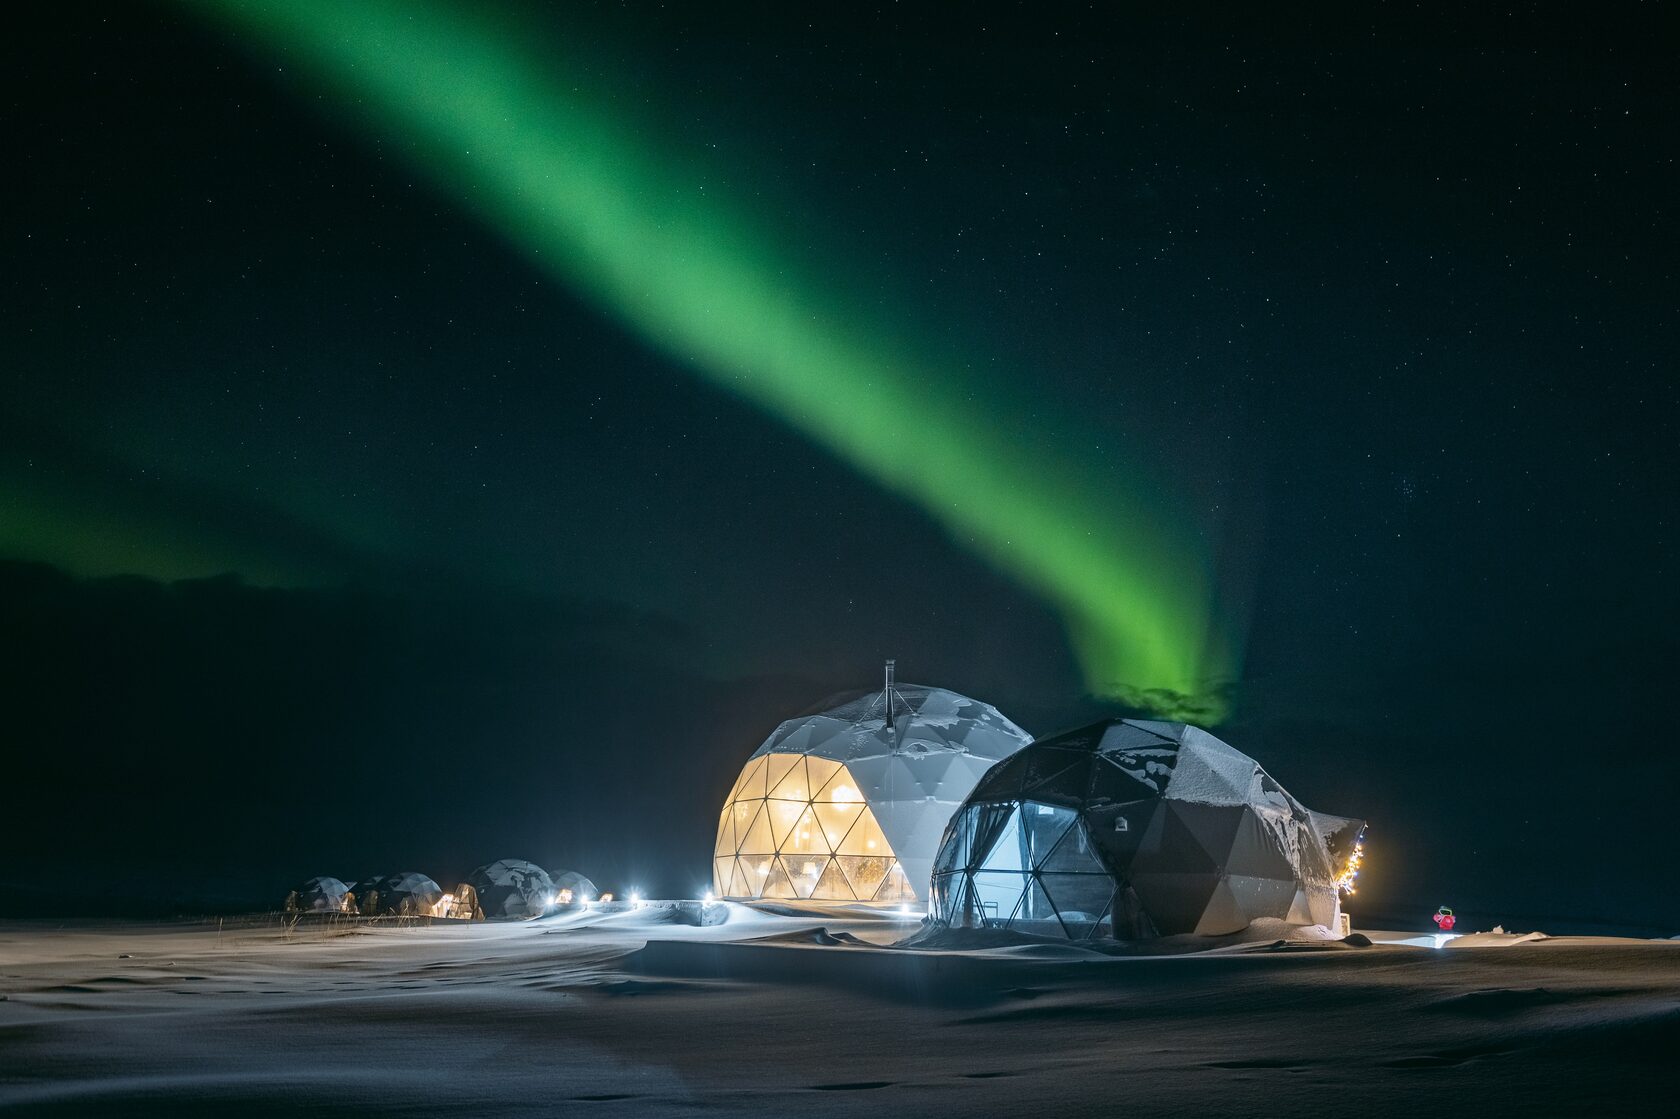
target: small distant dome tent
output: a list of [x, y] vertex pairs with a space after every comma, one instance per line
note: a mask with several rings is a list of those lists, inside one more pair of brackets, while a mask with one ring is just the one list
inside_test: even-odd
[[503, 859], [474, 869], [467, 877], [467, 884], [476, 894], [478, 910], [486, 920], [525, 919], [540, 916], [555, 904], [556, 886], [546, 871], [531, 862], [517, 859]]
[[356, 894], [361, 914], [384, 916], [441, 916], [450, 908], [454, 900], [432, 878], [417, 872], [402, 872], [358, 883]]
[[580, 873], [573, 871], [561, 871], [551, 876], [555, 890], [556, 904], [562, 906], [582, 903], [596, 899], [599, 895], [598, 889], [590, 879]]
[[931, 914], [949, 926], [1008, 928], [1041, 935], [1132, 939], [1174, 934], [1220, 935], [1240, 931], [1261, 918], [1335, 928], [1339, 918], [1339, 887], [1354, 870], [1364, 821], [1310, 812], [1273, 780], [1257, 762], [1205, 731], [1181, 723], [1114, 719], [1037, 741], [984, 776], [945, 832], [933, 872]]
[[895, 683], [890, 661], [882, 691], [832, 699], [820, 710], [782, 723], [750, 757], [722, 808], [714, 851], [714, 891], [719, 897], [904, 902], [925, 898], [934, 855], [949, 817], [990, 767], [1025, 746], [1031, 737], [990, 705], [941, 688]]
[[284, 909], [289, 912], [345, 913], [356, 913], [355, 901], [349, 886], [337, 878], [323, 876], [309, 879], [290, 893]]

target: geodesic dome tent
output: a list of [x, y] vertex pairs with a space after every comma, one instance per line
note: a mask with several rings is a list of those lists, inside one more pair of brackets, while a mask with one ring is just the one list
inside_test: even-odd
[[714, 891], [719, 897], [905, 902], [925, 897], [932, 860], [948, 818], [988, 769], [1026, 744], [1031, 737], [989, 705], [943, 689], [891, 683], [884, 690], [830, 702], [825, 709], [783, 722], [752, 755], [726, 800], [718, 827], [714, 852]]
[[324, 876], [309, 879], [288, 895], [285, 908], [289, 912], [354, 913], [356, 909], [354, 898], [348, 885], [339, 879]]
[[558, 905], [576, 904], [593, 900], [599, 895], [598, 889], [590, 879], [580, 873], [573, 871], [561, 871], [552, 876]]
[[1239, 931], [1261, 917], [1302, 925], [1336, 926], [1342, 877], [1351, 873], [1364, 821], [1310, 812], [1273, 780], [1257, 762], [1201, 729], [1179, 723], [1114, 719], [1035, 742], [985, 775], [945, 832], [933, 873], [931, 915], [950, 926], [1009, 928], [1044, 935], [1130, 939], [1181, 933], [1215, 935]]
[[432, 878], [417, 872], [403, 872], [360, 882], [355, 890], [362, 915], [440, 916], [453, 900]]
[[486, 919], [527, 919], [540, 916], [555, 904], [556, 887], [546, 871], [530, 862], [517, 859], [502, 859], [474, 870], [467, 876], [467, 883], [475, 891], [478, 911]]

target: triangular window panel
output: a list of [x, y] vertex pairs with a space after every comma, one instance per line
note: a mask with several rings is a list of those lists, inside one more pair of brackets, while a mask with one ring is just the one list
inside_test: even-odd
[[[832, 851], [812, 807], [806, 806], [780, 844], [780, 851], [785, 855], [801, 855], [812, 854], [826, 857]], [[771, 801], [773, 809], [783, 802]]]
[[931, 916], [951, 924], [958, 924], [959, 922], [954, 910], [957, 893], [965, 876], [959, 872], [948, 874], [934, 874], [931, 884], [929, 911]]
[[769, 855], [774, 853], [776, 846], [769, 822], [769, 813], [763, 802], [755, 802], [760, 806], [741, 838], [739, 849], [743, 855]]
[[807, 759], [812, 772], [812, 781], [817, 790], [814, 799], [819, 801], [841, 804], [862, 803], [864, 798], [857, 780], [844, 766], [836, 764], [833, 771], [824, 778], [818, 778], [816, 769], [821, 759]]
[[736, 851], [740, 850], [754, 819], [760, 812], [764, 803], [762, 800], [738, 800], [730, 807], [732, 832]]
[[750, 761], [743, 771], [731, 793], [731, 799], [760, 798], [765, 795], [764, 778], [766, 759], [762, 757]]
[[735, 859], [731, 857], [714, 859], [713, 891], [718, 896], [730, 896], [731, 888], [735, 867]]
[[813, 899], [834, 900], [855, 900], [855, 896], [837, 861], [830, 860], [823, 871], [817, 884], [811, 895]]
[[795, 899], [797, 894], [790, 878], [780, 860], [774, 860], [762, 891], [762, 896], [768, 898]]
[[968, 861], [968, 839], [980, 810], [978, 806], [970, 806], [957, 814], [949, 824], [938, 852], [934, 868], [935, 875], [966, 868]]
[[802, 801], [772, 800], [766, 802], [765, 811], [777, 850], [787, 843], [801, 817], [805, 815], [809, 805]]
[[876, 892], [874, 901], [914, 901], [916, 897], [914, 890], [901, 866], [894, 861]]
[[[842, 778], [846, 771], [844, 766], [837, 762], [827, 759], [807, 756], [806, 761], [808, 778], [813, 795], [817, 797], [818, 791], [831, 784], [846, 784], [843, 779], [837, 782], [835, 778]], [[817, 799], [828, 799], [819, 795]]]
[[998, 841], [1002, 832], [1014, 822], [1017, 806], [1014, 801], [979, 805], [977, 813], [974, 817], [973, 830], [969, 838], [970, 846], [967, 861], [970, 866], [981, 865]]
[[760, 855], [748, 856], [744, 855], [739, 858], [738, 863], [746, 888], [740, 896], [756, 897], [762, 894], [767, 880], [775, 864], [775, 859], [768, 855]]
[[735, 860], [726, 895], [730, 897], [744, 898], [754, 896], [754, 893], [742, 868], [740, 860]]
[[1115, 937], [1113, 916], [1116, 903], [1121, 900], [1122, 888], [1117, 885], [1111, 897], [1109, 903], [1097, 922], [1086, 934], [1087, 938], [1111, 938]]
[[776, 799], [810, 802], [813, 790], [808, 777], [808, 771], [805, 758], [801, 757], [796, 759], [781, 780], [770, 787], [769, 798]]
[[1092, 847], [1083, 822], [1076, 820], [1064, 833], [1059, 842], [1035, 867], [1042, 873], [1091, 873], [1106, 874], [1106, 869]]
[[990, 927], [1000, 927], [1005, 926], [1015, 914], [1028, 881], [1026, 875], [1016, 872], [994, 871], [978, 871], [972, 876], [977, 907]]
[[869, 900], [873, 897], [883, 881], [892, 862], [891, 858], [879, 856], [853, 856], [841, 854], [834, 860], [850, 883], [852, 891], [858, 899]]
[[1030, 882], [1022, 898], [1019, 912], [1015, 918], [1014, 927], [1023, 932], [1050, 936], [1065, 935], [1063, 928], [1057, 918], [1054, 906], [1036, 878]]
[[1047, 874], [1039, 876], [1040, 883], [1054, 905], [1070, 936], [1083, 937], [1099, 920], [1110, 904], [1115, 887], [1115, 881], [1106, 874]]
[[802, 855], [783, 855], [782, 862], [797, 897], [803, 899], [810, 897], [827, 866], [829, 860], [825, 857]]
[[1047, 858], [1065, 834], [1077, 823], [1078, 815], [1074, 809], [1033, 801], [1024, 801], [1021, 806], [1019, 815], [1023, 838], [1023, 850], [1029, 866], [1035, 866]]
[[817, 802], [812, 808], [815, 818], [831, 848], [838, 848], [866, 809], [862, 802], [846, 803]]
[[1010, 804], [1008, 814], [1000, 831], [991, 842], [983, 859], [978, 862], [977, 870], [987, 871], [1022, 872], [1029, 868], [1030, 864], [1026, 857], [1024, 839], [1016, 806]]
[[838, 854], [845, 855], [891, 857], [893, 852], [872, 811], [866, 807], [860, 814], [857, 821], [846, 835], [836, 850]]
[[803, 756], [773, 753], [766, 756], [766, 764], [765, 777], [767, 790], [775, 790], [795, 766], [803, 762]]
[[733, 820], [733, 806], [727, 806], [720, 817], [714, 850], [714, 857], [733, 856], [738, 848], [735, 839]]

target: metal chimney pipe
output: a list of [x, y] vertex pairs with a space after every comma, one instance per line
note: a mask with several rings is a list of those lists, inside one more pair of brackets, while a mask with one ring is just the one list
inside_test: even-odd
[[886, 727], [890, 730], [895, 729], [895, 717], [893, 707], [893, 689], [895, 669], [895, 659], [885, 660], [883, 700], [886, 712]]

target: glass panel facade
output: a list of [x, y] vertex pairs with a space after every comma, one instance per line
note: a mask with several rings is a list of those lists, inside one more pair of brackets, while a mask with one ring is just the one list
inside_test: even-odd
[[1080, 939], [1098, 935], [1113, 935], [1109, 912], [1116, 884], [1091, 843], [1085, 826], [1074, 809], [1031, 800], [998, 804], [970, 804], [952, 821], [936, 865], [931, 913], [950, 924], [1014, 929], [1024, 933]]
[[797, 755], [769, 754], [747, 765], [720, 817], [714, 851], [713, 889], [722, 897], [878, 901], [914, 901], [917, 896], [854, 777], [842, 763]]
[[1072, 938], [1231, 934], [1262, 918], [1332, 926], [1338, 913], [1331, 836], [1345, 848], [1364, 827], [1360, 821], [1312, 814], [1275, 784], [1252, 760], [1197, 728], [1165, 723], [1111, 720], [1029, 746], [985, 775], [946, 829], [933, 865], [933, 918], [951, 925], [1005, 927], [1023, 932]]

